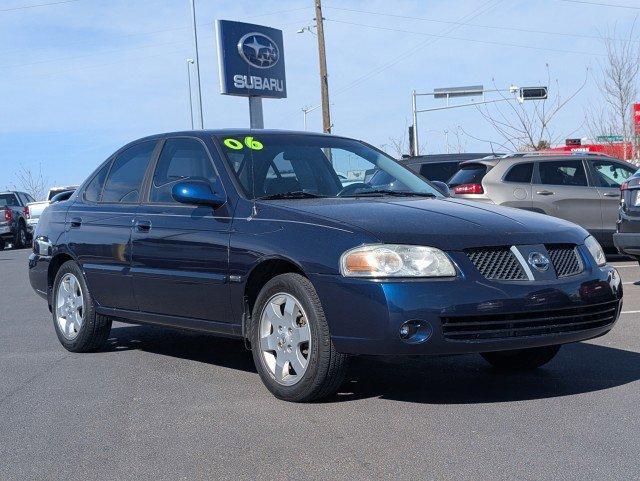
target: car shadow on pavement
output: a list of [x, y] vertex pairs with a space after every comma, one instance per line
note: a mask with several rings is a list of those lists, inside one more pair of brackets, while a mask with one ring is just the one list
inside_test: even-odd
[[[338, 395], [323, 402], [345, 402], [375, 397], [406, 402], [437, 404], [465, 404], [503, 402], [548, 398], [592, 392], [623, 385], [640, 379], [640, 353], [587, 343], [565, 345], [549, 364], [537, 370], [518, 373], [501, 371], [490, 366], [478, 355], [443, 356], [355, 356], [350, 358], [344, 382]], [[251, 353], [240, 340], [223, 338], [199, 333], [140, 325], [115, 325], [112, 330], [106, 350], [114, 352], [133, 349], [249, 372], [256, 373]], [[260, 382], [256, 374], [255, 382]]]
[[119, 325], [113, 327], [106, 347], [106, 351], [117, 351], [135, 349], [147, 352], [205, 363], [250, 372], [256, 372], [251, 352], [245, 348], [243, 341], [236, 339], [230, 339], [201, 333], [142, 325]]
[[440, 357], [359, 357], [352, 360], [348, 376], [338, 396], [339, 401], [374, 397], [409, 402], [437, 404], [465, 404], [503, 402], [548, 398], [592, 392], [623, 385], [640, 379], [640, 353], [587, 343], [575, 343], [563, 347], [554, 360], [542, 368], [526, 372], [505, 372], [492, 367], [478, 355], [471, 355]]

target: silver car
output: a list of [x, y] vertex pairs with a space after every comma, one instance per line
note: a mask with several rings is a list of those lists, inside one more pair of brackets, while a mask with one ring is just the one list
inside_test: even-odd
[[616, 229], [621, 184], [637, 170], [637, 166], [608, 156], [583, 153], [566, 155], [532, 153], [463, 162], [460, 169], [448, 182], [453, 196], [540, 212], [568, 220], [582, 226], [595, 236], [604, 247], [613, 248], [613, 234]]

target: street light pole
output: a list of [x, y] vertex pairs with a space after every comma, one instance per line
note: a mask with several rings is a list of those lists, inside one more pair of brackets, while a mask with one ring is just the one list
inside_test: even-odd
[[199, 61], [198, 44], [197, 34], [196, 19], [196, 11], [195, 0], [191, 0], [191, 7], [193, 27], [193, 31], [195, 51], [196, 82], [197, 84], [197, 98], [199, 114], [199, 125], [200, 129], [204, 129], [203, 111], [202, 104], [201, 84], [200, 77]]
[[194, 63], [194, 60], [190, 58], [186, 59], [188, 82], [189, 105], [189, 108], [191, 125], [191, 129], [194, 130], [193, 107], [192, 97], [191, 82], [191, 72], [190, 65]]
[[412, 104], [413, 126], [413, 156], [419, 156], [418, 129], [417, 117], [416, 96], [416, 92], [414, 89], [412, 92]]
[[329, 100], [328, 77], [326, 61], [326, 57], [321, 0], [315, 0], [315, 15], [318, 43], [319, 64], [321, 87], [321, 99], [323, 123], [323, 131], [326, 133], [331, 133], [331, 126]]

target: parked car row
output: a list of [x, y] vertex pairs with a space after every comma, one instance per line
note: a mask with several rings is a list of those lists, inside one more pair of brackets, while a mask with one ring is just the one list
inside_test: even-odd
[[[614, 236], [618, 223], [621, 187], [637, 170], [637, 166], [608, 156], [584, 153], [567, 155], [529, 153], [503, 156], [494, 155], [463, 161], [450, 159], [449, 163], [457, 166], [457, 171], [446, 180], [454, 197], [539, 212], [568, 220], [584, 227], [608, 250], [614, 250]], [[442, 160], [423, 163], [418, 157], [405, 160], [406, 165], [431, 180], [440, 180], [441, 178], [431, 178], [424, 173], [442, 173], [443, 169], [436, 171], [432, 166], [439, 165]]]
[[69, 187], [55, 187], [49, 190], [47, 201], [36, 202], [30, 194], [18, 191], [8, 191], [0, 193], [0, 251], [10, 244], [14, 248], [23, 248], [29, 245], [41, 214], [50, 204], [63, 201], [69, 199], [76, 187], [72, 186]]
[[32, 234], [32, 229], [28, 226], [29, 212], [28, 204], [34, 201], [32, 196], [24, 192], [10, 191], [0, 193], [0, 250], [4, 249], [6, 244], [10, 244], [16, 248], [21, 248], [26, 247]]

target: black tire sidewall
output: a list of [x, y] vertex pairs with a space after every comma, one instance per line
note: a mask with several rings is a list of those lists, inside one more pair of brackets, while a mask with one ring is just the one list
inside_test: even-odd
[[[324, 313], [311, 283], [303, 276], [296, 274], [284, 274], [274, 278], [266, 284], [260, 292], [254, 305], [252, 316], [250, 341], [253, 347], [252, 352], [256, 368], [264, 383], [271, 393], [281, 399], [292, 401], [303, 401], [312, 396], [326, 375], [326, 370], [321, 369], [325, 364], [322, 358], [328, 354], [330, 341]], [[285, 386], [277, 382], [264, 362], [260, 347], [260, 317], [265, 305], [277, 293], [286, 293], [295, 297], [302, 305], [309, 323], [311, 342], [307, 368], [301, 380], [292, 386]]]
[[[16, 233], [15, 246], [16, 249], [24, 248], [28, 242], [27, 238], [27, 234], [26, 227], [21, 221], [18, 225], [18, 229]], [[23, 236], [20, 234], [24, 234], [24, 242], [23, 240]]]
[[[96, 321], [96, 316], [94, 303], [82, 271], [75, 261], [66, 261], [60, 268], [57, 273], [52, 289], [52, 315], [54, 327], [57, 336], [61, 344], [68, 350], [74, 352], [80, 352], [86, 350], [86, 346], [90, 344], [94, 329], [93, 328]], [[56, 310], [58, 288], [62, 278], [66, 273], [71, 273], [77, 278], [80, 285], [85, 303], [84, 310], [84, 317], [80, 331], [76, 337], [72, 340], [68, 339], [63, 335], [58, 326]]]

